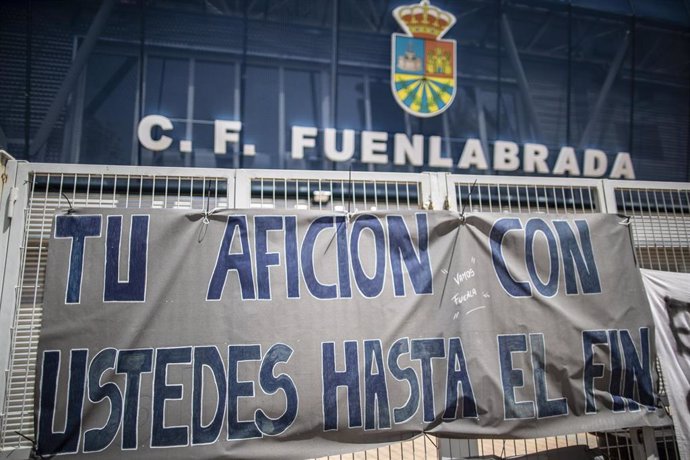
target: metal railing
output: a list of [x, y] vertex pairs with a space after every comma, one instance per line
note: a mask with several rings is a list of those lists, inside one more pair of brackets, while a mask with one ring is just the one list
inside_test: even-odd
[[690, 184], [647, 182], [605, 181], [604, 185], [607, 198], [609, 212], [617, 212], [631, 218], [633, 236], [636, 246], [636, 256], [641, 267], [658, 270], [689, 273], [690, 267]]
[[[47, 164], [31, 164], [11, 160], [6, 162], [1, 204], [3, 228], [0, 234], [2, 273], [0, 320], [0, 369], [5, 370], [0, 382], [0, 451], [14, 451], [11, 458], [26, 458], [33, 429], [33, 410], [36, 351], [41, 328], [44, 280], [48, 242], [54, 213], [67, 207], [195, 209], [234, 208], [317, 209], [328, 211], [396, 210], [403, 209], [446, 209], [459, 212], [500, 212], [570, 214], [600, 212], [619, 213], [630, 218], [638, 262], [645, 268], [687, 272], [690, 267], [690, 184], [582, 179], [454, 175], [442, 173], [385, 173], [330, 171], [243, 170]], [[333, 458], [369, 459], [454, 457], [458, 455], [533, 456], [555, 448], [582, 446], [599, 449], [612, 458], [638, 458], [640, 449], [638, 429], [617, 432], [591, 433], [527, 440], [447, 440], [425, 435], [414, 440]], [[657, 430], [657, 443], [665, 458], [677, 458], [672, 428]], [[649, 453], [650, 446], [645, 444], [643, 451]]]

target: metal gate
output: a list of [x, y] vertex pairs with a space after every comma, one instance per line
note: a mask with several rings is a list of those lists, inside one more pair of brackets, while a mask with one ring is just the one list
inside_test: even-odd
[[[459, 212], [530, 212], [554, 214], [617, 212], [630, 217], [639, 264], [646, 268], [687, 272], [690, 267], [690, 185], [599, 180], [449, 175], [444, 173], [384, 173], [329, 171], [246, 170], [43, 164], [24, 163], [10, 159], [4, 162], [1, 209], [3, 226], [0, 235], [0, 361], [0, 449], [10, 458], [27, 458], [31, 445], [36, 351], [40, 333], [47, 248], [54, 212], [60, 208], [75, 207], [193, 209], [234, 208], [321, 209], [344, 211], [416, 209], [448, 209]], [[492, 455], [502, 458], [518, 455], [531, 455], [560, 447], [579, 445], [602, 449], [611, 458], [647, 458], [658, 453], [669, 459], [678, 458], [672, 429], [657, 430], [655, 443], [653, 430], [629, 430], [612, 433], [585, 433], [530, 440], [450, 440], [424, 436], [415, 440], [342, 456], [336, 458], [460, 458], [471, 455]]]

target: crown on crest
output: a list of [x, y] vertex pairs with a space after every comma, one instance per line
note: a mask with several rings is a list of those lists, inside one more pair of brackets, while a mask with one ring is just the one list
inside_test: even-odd
[[432, 39], [439, 39], [455, 24], [456, 20], [454, 15], [430, 4], [429, 0], [422, 0], [417, 4], [400, 6], [394, 9], [393, 14], [395, 18], [403, 30], [414, 37]]

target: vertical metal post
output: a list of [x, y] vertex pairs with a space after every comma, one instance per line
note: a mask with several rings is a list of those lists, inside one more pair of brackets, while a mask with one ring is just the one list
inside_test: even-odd
[[599, 208], [599, 212], [611, 214], [614, 214], [618, 213], [618, 204], [616, 200], [614, 183], [610, 180], [606, 179], [602, 179], [600, 182], [601, 185], [597, 186], [597, 192]]
[[66, 124], [65, 129], [66, 136], [63, 145], [65, 145], [62, 157], [68, 159], [67, 161], [73, 163], [79, 163], [80, 161], [82, 135], [83, 131], [83, 122], [84, 110], [85, 92], [86, 72], [83, 70], [76, 85], [76, 89], [71, 104], [71, 114], [69, 118], [69, 123]]
[[446, 173], [442, 173], [445, 184], [443, 187], [443, 190], [445, 194], [445, 202], [447, 205], [447, 209], [454, 212], [458, 212], [458, 208], [457, 193], [455, 184], [452, 179], [453, 175]]
[[[242, 63], [238, 64], [240, 65], [234, 64], [235, 74], [234, 97], [233, 115], [235, 120], [241, 121], [242, 110], [241, 103], [243, 97], [242, 94], [242, 87], [241, 83], [242, 77]], [[232, 168], [239, 168], [239, 146], [236, 142], [231, 144], [232, 152]]]
[[24, 154], [25, 158], [29, 158], [30, 152], [31, 112], [32, 74], [32, 25], [32, 0], [28, 0], [26, 4], [26, 33], [25, 76], [25, 90], [24, 139]]
[[[331, 103], [330, 90], [331, 92], [329, 72], [323, 68], [320, 73], [320, 79], [321, 83], [320, 87], [321, 97], [321, 104], [318, 106], [320, 110], [319, 117], [320, 123], [322, 128], [327, 128], [330, 124]], [[325, 157], [325, 155], [321, 155], [321, 164], [324, 169], [328, 169], [328, 161]], [[300, 161], [304, 161], [304, 165], [309, 165], [309, 160], [308, 162], [309, 155], [307, 155], [307, 159]], [[333, 169], [337, 169], [337, 163], [332, 162], [331, 167]]]
[[[444, 142], [443, 143], [445, 147], [445, 151], [452, 160], [452, 156], [453, 158], [451, 147], [450, 134], [450, 130], [449, 113], [450, 112], [446, 111], [441, 114], [443, 131], [443, 138]], [[455, 165], [451, 165], [451, 171], [454, 169]]]
[[329, 123], [330, 127], [335, 127], [337, 108], [337, 85], [338, 65], [339, 57], [338, 53], [339, 27], [339, 0], [333, 0], [331, 45], [331, 58], [330, 99], [331, 101]]
[[283, 65], [280, 65], [278, 69], [278, 84], [279, 88], [278, 103], [278, 151], [277, 153], [279, 157], [278, 160], [281, 170], [285, 168], [286, 142], [286, 112], [285, 89], [285, 69]]
[[373, 130], [372, 115], [371, 93], [370, 82], [370, 77], [368, 71], [365, 70], [363, 77], [364, 101], [364, 105], [365, 109], [364, 113], [365, 119], [365, 130]]
[[235, 170], [235, 192], [234, 201], [236, 209], [243, 209], [251, 207], [251, 182], [252, 178], [250, 175], [250, 170], [237, 169], [239, 170]]
[[[688, 104], [686, 104], [686, 108], [688, 108], [687, 116], [688, 134], [688, 140], [686, 143], [686, 156], [687, 180], [690, 181], [690, 91], [688, 91]], [[690, 0], [684, 0], [684, 4], [688, 17], [690, 17]], [[688, 84], [690, 87], [690, 74], [688, 77]]]
[[632, 36], [631, 41], [631, 57], [630, 80], [630, 98], [629, 121], [629, 129], [628, 152], [632, 155], [633, 151], [634, 131], [635, 96], [636, 84], [635, 86], [636, 70], [636, 17], [634, 14], [631, 18], [631, 32]]
[[[1, 199], [7, 205], [0, 219], [3, 231], [2, 238], [6, 242], [2, 272], [2, 282], [0, 286], [0, 414], [4, 414], [7, 397], [7, 376], [10, 369], [10, 355], [12, 340], [14, 335], [12, 329], [14, 324], [18, 293], [17, 288], [21, 274], [20, 265], [25, 224], [25, 211], [30, 185], [28, 170], [30, 165], [9, 161], [6, 166], [7, 182], [3, 188]], [[4, 430], [4, 426], [0, 426], [0, 432]], [[5, 419], [1, 416], [0, 421]]]
[[2, 283], [4, 276], [4, 269], [6, 262], [7, 239], [9, 232], [9, 225], [11, 222], [7, 217], [8, 207], [12, 205], [9, 201], [10, 196], [9, 191], [14, 185], [14, 179], [16, 167], [16, 161], [10, 158], [8, 154], [4, 150], [0, 150], [0, 222], [2, 222], [0, 229], [0, 299], [2, 292]]
[[643, 444], [644, 444], [645, 458], [647, 460], [658, 460], [660, 458], [656, 441], [654, 428], [646, 427], [642, 428]]
[[322, 95], [320, 108], [321, 112], [321, 117], [320, 117], [323, 128], [330, 127], [331, 111], [331, 95], [330, 80], [328, 72], [324, 68], [321, 72], [321, 91]]
[[572, 106], [571, 108], [572, 85], [572, 1], [568, 1], [567, 28], [567, 45], [568, 49], [567, 56], [567, 77], [566, 82], [567, 88], [566, 111], [566, 145], [571, 145], [571, 114]]
[[[365, 111], [365, 130], [373, 130], [371, 103], [370, 81], [369, 76], [367, 72], [364, 73], [363, 80], [364, 97]], [[369, 164], [367, 169], [370, 171], [375, 171], [375, 165]]]
[[430, 172], [426, 173], [422, 173], [420, 183], [420, 200], [422, 205], [425, 209], [436, 210], [443, 210], [446, 197], [443, 191], [445, 187], [446, 177], [446, 173], [435, 173]]
[[[190, 58], [189, 62], [188, 75], [187, 105], [186, 116], [185, 139], [191, 141], [193, 137], [194, 103], [195, 97], [195, 70], [196, 62], [195, 58]], [[195, 161], [194, 150], [192, 147], [192, 152], [181, 152], [183, 156], [185, 166], [195, 166]]]
[[439, 452], [439, 459], [444, 460], [459, 460], [467, 458], [475, 458], [478, 454], [478, 439], [444, 439], [438, 438]]
[[[250, 6], [250, 2], [245, 2], [243, 13], [243, 30], [242, 53], [240, 77], [240, 112], [239, 120], [245, 123], [246, 93], [247, 67], [248, 39], [248, 29], [249, 25], [248, 10]], [[239, 157], [239, 168], [244, 167], [244, 156], [242, 153], [244, 149], [245, 129], [241, 129], [239, 136], [240, 140], [238, 153]]]
[[502, 29], [501, 25], [502, 7], [502, 0], [496, 0], [497, 4], [496, 18], [497, 30], [496, 52], [497, 62], [497, 88], [496, 111], [496, 138], [501, 138], [501, 107], [502, 89], [501, 85], [502, 81], [502, 58], [501, 54], [502, 40]]
[[138, 80], [137, 103], [136, 109], [137, 113], [135, 117], [135, 129], [133, 130], [136, 144], [137, 165], [142, 165], [142, 147], [137, 136], [137, 128], [139, 120], [143, 117], [144, 108], [145, 68], [145, 18], [146, 20], [145, 0], [139, 0], [139, 10], [140, 20], [139, 24], [140, 28], [139, 33], [139, 65]]
[[483, 94], [481, 90], [477, 85], [474, 88], [475, 97], [475, 101], [476, 107], [480, 141], [485, 154], [488, 154], [488, 138], [485, 112], [483, 102]]
[[[631, 442], [632, 453], [634, 460], [659, 460], [658, 454], [654, 440], [654, 433], [652, 428], [630, 428], [628, 431]], [[644, 430], [651, 430], [651, 440], [649, 439], [650, 433]], [[652, 443], [648, 446], [648, 441]]]
[[[71, 159], [74, 155], [73, 145], [75, 138], [74, 130], [75, 128], [75, 118], [77, 115], [77, 109], [75, 105], [76, 97], [73, 95], [67, 99], [67, 111], [63, 128], [63, 140], [61, 153], [59, 161], [62, 162], [72, 162]], [[73, 61], [78, 48], [79, 41], [77, 37], [73, 37], [72, 42], [72, 54], [71, 58]], [[84, 73], [82, 71], [77, 88], [79, 89], [83, 81]], [[83, 108], [79, 112], [79, 116], [83, 115]]]

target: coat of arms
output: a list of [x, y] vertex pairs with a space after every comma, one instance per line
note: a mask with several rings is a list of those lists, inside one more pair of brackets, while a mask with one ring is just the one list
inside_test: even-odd
[[406, 34], [392, 33], [391, 85], [395, 99], [404, 110], [417, 117], [430, 117], [440, 114], [450, 106], [456, 94], [456, 72], [455, 68], [456, 40], [441, 40], [442, 36], [453, 26], [456, 20], [453, 15], [430, 4], [429, 0], [421, 0], [419, 4], [401, 6], [394, 9], [393, 15]]

